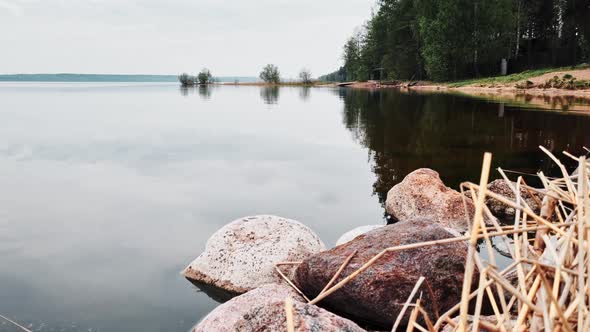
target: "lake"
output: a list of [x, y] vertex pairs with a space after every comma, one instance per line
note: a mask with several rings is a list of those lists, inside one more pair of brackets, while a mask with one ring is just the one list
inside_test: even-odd
[[[544, 172], [554, 174], [556, 169], [537, 147], [542, 144], [561, 156], [562, 149], [580, 155], [583, 146], [590, 147], [590, 117], [563, 110], [540, 110], [525, 105], [451, 95], [316, 88], [272, 88], [224, 86], [183, 89], [169, 83], [0, 83], [0, 304], [0, 313], [36, 331], [186, 331], [218, 304], [187, 281], [178, 273], [203, 250], [207, 238], [222, 225], [245, 215], [274, 214], [301, 221], [317, 232], [329, 247], [342, 233], [361, 225], [386, 223], [383, 204], [387, 191], [411, 171], [421, 167], [435, 168], [447, 185], [458, 189], [460, 181], [478, 181], [483, 151], [494, 152], [493, 165], [524, 173]], [[17, 330], [0, 319], [0, 332]]]

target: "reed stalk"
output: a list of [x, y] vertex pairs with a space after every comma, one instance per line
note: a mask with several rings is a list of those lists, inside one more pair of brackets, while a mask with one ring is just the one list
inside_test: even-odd
[[[468, 242], [468, 247], [460, 302], [439, 317], [434, 324], [419, 299], [412, 303], [424, 279], [420, 277], [393, 324], [393, 332], [399, 328], [408, 308], [413, 307], [405, 331], [439, 332], [445, 326], [453, 331], [514, 331], [590, 331], [590, 164], [584, 156], [576, 157], [572, 153], [564, 152], [565, 157], [578, 161], [578, 169], [570, 174], [558, 158], [544, 147], [539, 147], [556, 164], [561, 173], [561, 177], [547, 177], [541, 172], [536, 174], [543, 188], [531, 188], [520, 176], [512, 182], [500, 167], [498, 171], [516, 198], [508, 198], [487, 190], [492, 155], [485, 153], [479, 183], [461, 183], [461, 192], [468, 191], [475, 203], [475, 213], [472, 219], [466, 214], [470, 231], [464, 236], [395, 246], [384, 249], [335, 284], [354, 254], [350, 254], [318, 296], [309, 302], [313, 305], [318, 303], [348, 283], [373, 265], [388, 253], [458, 242]], [[486, 198], [492, 198], [515, 209], [514, 221], [509, 225], [500, 225], [485, 204]], [[500, 271], [497, 265], [492, 243], [494, 237], [504, 242], [513, 261], [509, 266]], [[489, 319], [483, 320], [483, 304], [487, 299], [493, 310], [495, 322], [490, 324]], [[527, 203], [522, 194], [529, 195], [541, 209], [537, 214]], [[484, 245], [479, 248], [488, 252], [488, 260], [484, 261], [477, 253], [477, 244], [481, 239]], [[469, 313], [469, 303], [475, 299], [475, 307]], [[480, 274], [475, 283], [476, 288], [472, 289], [475, 273]], [[507, 279], [509, 273], [515, 273], [516, 279]], [[281, 273], [291, 286], [300, 291]], [[473, 316], [470, 324], [468, 314]]]

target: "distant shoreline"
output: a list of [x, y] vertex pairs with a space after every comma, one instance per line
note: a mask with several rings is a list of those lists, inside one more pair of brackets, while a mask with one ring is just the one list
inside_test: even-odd
[[0, 82], [173, 82], [177, 81], [177, 77], [174, 75], [161, 75], [139, 74], [83, 74], [61, 73], [59, 74], [20, 74], [0, 75]]
[[[69, 82], [84, 82], [88, 83], [95, 82], [139, 82], [154, 83], [158, 82], [163, 83], [173, 83], [178, 82], [178, 75], [163, 75], [141, 74], [87, 74], [65, 73], [57, 73], [55, 74], [0, 74], [0, 82], [60, 82], [64, 83]], [[226, 77], [215, 77], [222, 82], [247, 81], [255, 80], [258, 78], [245, 76], [228, 76]]]

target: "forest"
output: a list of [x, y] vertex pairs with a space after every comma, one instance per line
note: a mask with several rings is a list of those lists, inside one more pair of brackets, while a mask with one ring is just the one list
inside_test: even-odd
[[497, 75], [501, 73], [501, 63], [505, 59], [507, 74], [530, 69], [574, 65], [588, 61], [590, 54], [590, 0], [379, 0], [366, 23], [354, 31], [343, 47], [343, 66], [336, 71], [319, 78], [326, 81], [400, 80], [420, 80], [449, 81], [467, 78]]

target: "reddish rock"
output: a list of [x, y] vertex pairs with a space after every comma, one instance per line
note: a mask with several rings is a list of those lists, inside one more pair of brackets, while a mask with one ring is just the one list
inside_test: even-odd
[[[408, 250], [387, 253], [379, 259], [370, 267], [344, 286], [320, 302], [319, 304], [358, 322], [379, 328], [391, 328], [403, 305], [420, 276], [425, 276], [425, 281], [419, 291], [423, 293], [422, 301], [431, 318], [449, 309], [460, 301], [467, 250], [467, 246], [463, 241], [449, 244], [431, 246]], [[310, 298], [314, 298], [329, 281], [349, 254], [356, 250], [357, 253], [339, 277], [338, 281], [349, 275], [387, 247], [454, 237], [440, 225], [427, 219], [418, 219], [388, 225], [359, 236], [347, 243], [305, 259], [297, 269], [295, 275], [295, 282]], [[409, 317], [409, 310], [404, 320]]]
[[[468, 229], [467, 221], [472, 219], [475, 210], [473, 201], [454, 190], [445, 186], [436, 171], [429, 169], [423, 168], [415, 171], [407, 175], [402, 182], [394, 186], [388, 193], [386, 201], [386, 210], [395, 220], [408, 220], [414, 218], [427, 218], [435, 221], [446, 227], [464, 231]], [[468, 215], [466, 213], [464, 199], [466, 203]]]
[[382, 225], [370, 225], [360, 226], [353, 229], [343, 234], [336, 242], [336, 246], [343, 244], [350, 241], [360, 235], [370, 231], [385, 226], [381, 224]]
[[353, 322], [344, 318], [335, 315], [319, 307], [308, 304], [288, 286], [275, 284], [269, 284], [243, 294], [219, 306], [215, 309], [193, 328], [192, 332], [231, 332], [238, 331], [242, 332], [287, 331], [285, 307], [285, 300], [287, 296], [293, 298], [293, 307], [295, 331], [302, 332], [322, 331], [361, 332], [365, 331]]
[[[505, 220], [514, 218], [515, 214], [515, 209], [499, 201], [488, 196], [486, 199], [486, 204], [490, 210], [497, 218]], [[514, 193], [504, 179], [498, 179], [500, 180], [495, 180], [488, 184], [488, 190], [504, 197], [511, 201], [515, 202], [516, 200]], [[535, 199], [542, 201], [543, 197], [539, 194], [534, 194], [535, 198], [532, 197], [526, 189], [521, 186], [520, 191], [521, 196], [533, 211], [538, 214], [540, 213], [540, 207]], [[511, 184], [516, 188], [516, 183]]]

